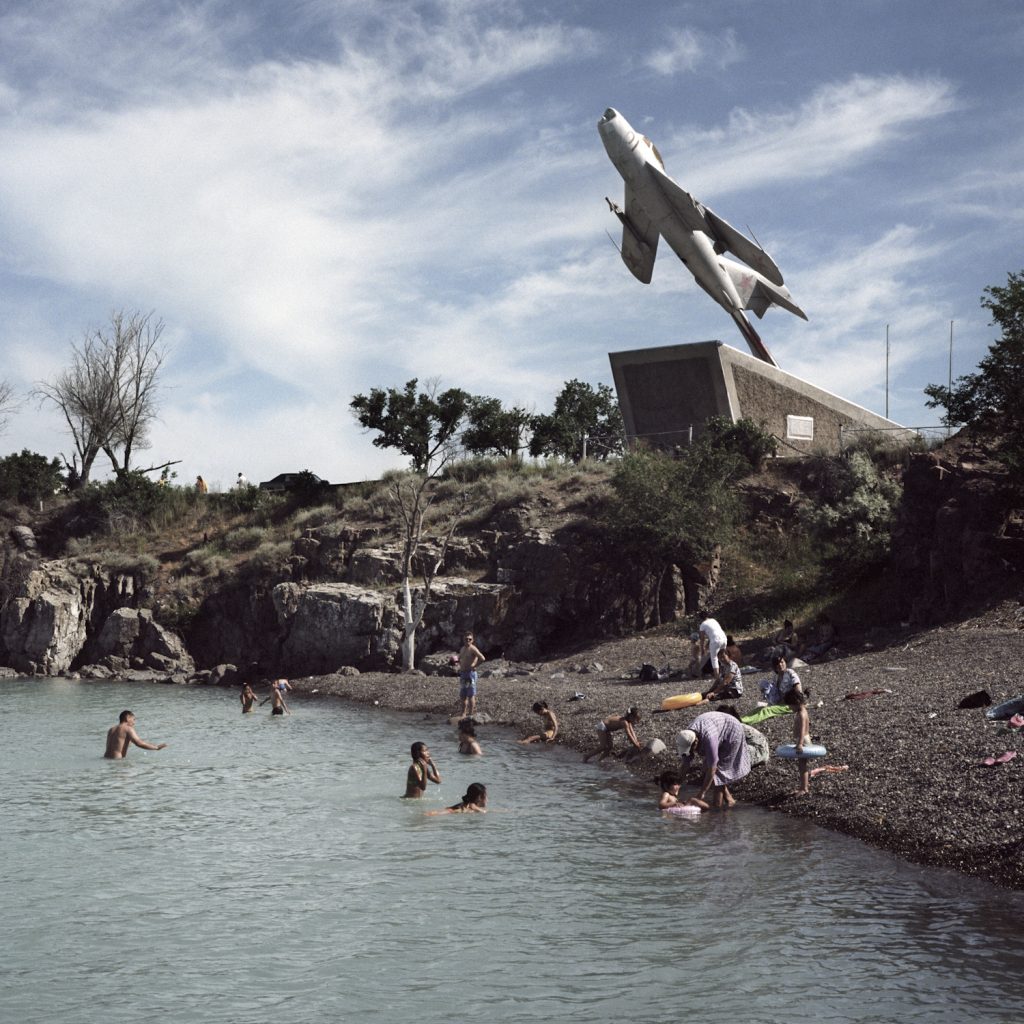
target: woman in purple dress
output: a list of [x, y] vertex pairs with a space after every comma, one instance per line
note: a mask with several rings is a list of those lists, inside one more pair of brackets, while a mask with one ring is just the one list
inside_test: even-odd
[[712, 711], [697, 716], [687, 729], [681, 730], [676, 737], [677, 747], [684, 766], [688, 768], [694, 754], [699, 753], [703, 760], [704, 771], [697, 796], [700, 800], [708, 799], [713, 807], [733, 806], [736, 801], [727, 787], [746, 776], [750, 770], [750, 761], [742, 725], [735, 717], [722, 712]]

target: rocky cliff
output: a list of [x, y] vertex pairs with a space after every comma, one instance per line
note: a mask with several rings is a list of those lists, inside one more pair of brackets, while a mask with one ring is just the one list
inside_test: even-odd
[[992, 460], [983, 446], [959, 439], [936, 452], [912, 455], [903, 476], [904, 493], [893, 538], [892, 577], [900, 615], [916, 624], [930, 624], [952, 619], [982, 608], [1000, 598], [1020, 595], [1024, 574], [1024, 508], [1019, 505], [1019, 493], [1004, 466]]

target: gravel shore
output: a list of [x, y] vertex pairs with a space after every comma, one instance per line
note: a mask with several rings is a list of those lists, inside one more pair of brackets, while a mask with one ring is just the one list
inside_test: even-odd
[[[957, 705], [966, 695], [985, 689], [996, 703], [1024, 693], [1024, 681], [1016, 674], [1024, 659], [1024, 632], [979, 621], [924, 632], [849, 642], [838, 659], [798, 670], [810, 694], [811, 732], [829, 749], [824, 764], [849, 766], [847, 771], [814, 777], [811, 796], [792, 796], [797, 780], [796, 764], [774, 757], [732, 789], [737, 798], [801, 817], [875, 845], [913, 862], [956, 869], [1012, 889], [1024, 889], [1024, 821], [1020, 800], [1024, 769], [1022, 731], [986, 719], [984, 709], [960, 710]], [[594, 748], [594, 723], [635, 703], [645, 712], [639, 731], [641, 742], [661, 737], [668, 751], [627, 764], [609, 757], [604, 767], [652, 779], [666, 767], [678, 767], [673, 737], [707, 706], [651, 716], [665, 697], [700, 688], [694, 679], [639, 684], [634, 677], [643, 661], [676, 669], [688, 662], [689, 642], [678, 625], [637, 637], [615, 640], [546, 662], [528, 665], [489, 662], [482, 666], [478, 701], [479, 733], [485, 746], [487, 730], [505, 726], [525, 735], [538, 732], [539, 718], [529, 710], [534, 700], [546, 700], [559, 717], [559, 744], [582, 752]], [[457, 679], [446, 676], [368, 673], [354, 676], [333, 675], [291, 680], [298, 692], [317, 692], [392, 709], [450, 716], [457, 710]], [[759, 725], [773, 747], [791, 739], [792, 719], [786, 716]], [[744, 676], [746, 695], [735, 703], [743, 714], [753, 710], [760, 696], [755, 683], [766, 671]], [[744, 642], [744, 665], [759, 659], [764, 649]], [[982, 759], [1009, 751], [1022, 756], [988, 767]], [[860, 699], [847, 699], [846, 694], [885, 691]], [[581, 701], [568, 700], [576, 690], [586, 695]]]

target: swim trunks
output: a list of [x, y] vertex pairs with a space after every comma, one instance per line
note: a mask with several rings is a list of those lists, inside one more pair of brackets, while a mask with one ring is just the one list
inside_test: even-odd
[[459, 672], [460, 686], [459, 696], [463, 699], [476, 696], [477, 690], [476, 685], [478, 678], [476, 671]]
[[284, 711], [282, 707], [279, 706], [272, 709], [272, 715], [283, 715]]

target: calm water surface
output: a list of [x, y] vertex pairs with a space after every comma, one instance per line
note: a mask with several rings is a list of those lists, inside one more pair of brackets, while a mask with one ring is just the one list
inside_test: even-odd
[[[653, 808], [655, 793], [565, 752], [525, 748], [484, 729], [484, 759], [460, 759], [446, 724], [297, 696], [292, 717], [242, 716], [233, 691], [55, 681], [3, 681], [0, 738], [7, 768], [0, 850], [0, 909], [5, 951], [0, 964], [0, 1021], [11, 1024], [160, 1020], [164, 1024], [317, 1024], [330, 1021], [663, 1022], [1020, 1022], [1024, 898], [957, 876], [910, 867], [812, 826], [750, 808], [694, 820], [663, 820]], [[444, 779], [430, 803], [401, 801], [410, 742], [427, 740]], [[102, 760], [104, 733], [125, 706], [136, 712], [141, 737], [171, 745], [159, 754], [134, 749], [123, 763]], [[492, 814], [428, 818], [423, 811], [455, 802], [470, 781], [488, 784]]]

